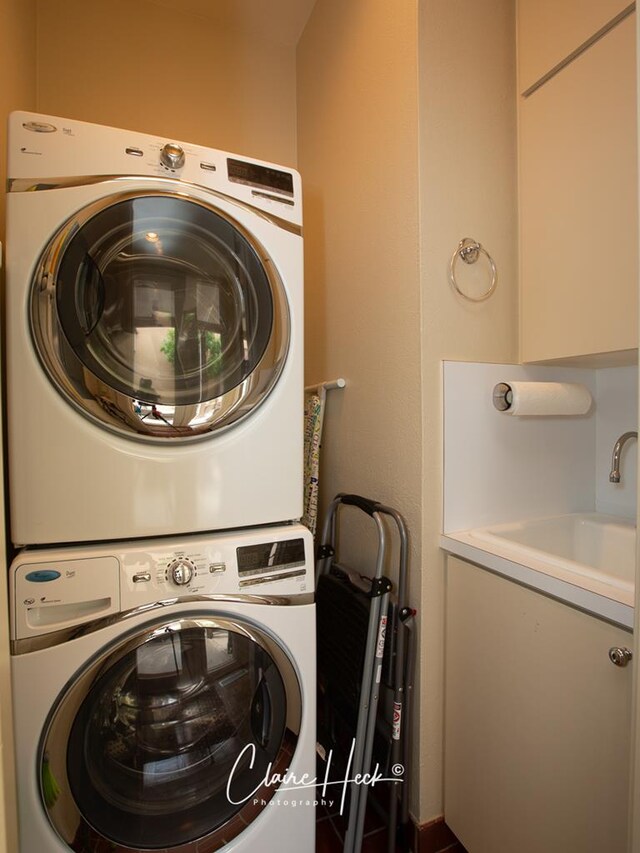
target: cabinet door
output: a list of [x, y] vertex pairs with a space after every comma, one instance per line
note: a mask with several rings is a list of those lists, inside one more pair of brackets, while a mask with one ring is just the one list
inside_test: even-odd
[[524, 92], [593, 37], [599, 31], [632, 5], [626, 0], [532, 0], [517, 0], [518, 73], [519, 91]]
[[520, 104], [521, 354], [525, 362], [637, 348], [637, 319], [638, 245], [635, 17], [631, 15]]
[[631, 646], [632, 634], [460, 560], [449, 557], [447, 575], [446, 699], [445, 742], [445, 819], [461, 841], [472, 853], [623, 853], [626, 849], [631, 712], [632, 667], [618, 668], [608, 660], [610, 646]]

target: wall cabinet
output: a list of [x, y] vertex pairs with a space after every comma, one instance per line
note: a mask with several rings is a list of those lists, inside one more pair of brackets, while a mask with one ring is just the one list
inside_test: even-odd
[[519, 101], [520, 190], [521, 356], [524, 362], [574, 357], [632, 349], [638, 346], [637, 305], [638, 275], [638, 213], [635, 38], [635, 15], [630, 15], [529, 96]]
[[556, 0], [518, 0], [517, 10], [518, 66], [518, 88], [520, 92], [526, 91], [593, 37], [597, 33], [630, 6], [628, 0], [564, 0], [560, 3]]
[[607, 654], [611, 646], [631, 646], [632, 638], [628, 632], [463, 561], [449, 557], [447, 571], [447, 596], [445, 762], [445, 820], [471, 853], [596, 853], [624, 853], [626, 845], [631, 718], [632, 669], [613, 666]]

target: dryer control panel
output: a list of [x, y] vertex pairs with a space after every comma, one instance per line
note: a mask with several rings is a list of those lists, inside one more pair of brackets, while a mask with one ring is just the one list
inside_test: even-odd
[[297, 226], [302, 226], [302, 196], [300, 175], [296, 170], [280, 165], [190, 143], [117, 128], [106, 127], [71, 119], [25, 112], [13, 112], [9, 118], [8, 173], [9, 184], [13, 186], [15, 181], [31, 180], [36, 191], [49, 183], [56, 185], [55, 178], [63, 178], [67, 183], [72, 177], [103, 176], [120, 177], [139, 176], [173, 180], [213, 190]]
[[108, 616], [161, 602], [166, 603], [212, 596], [231, 597], [239, 601], [307, 595], [314, 592], [313, 540], [310, 532], [298, 523], [207, 535], [109, 544], [102, 547], [90, 546], [22, 551], [11, 566], [11, 605], [12, 639], [21, 639], [81, 625]]

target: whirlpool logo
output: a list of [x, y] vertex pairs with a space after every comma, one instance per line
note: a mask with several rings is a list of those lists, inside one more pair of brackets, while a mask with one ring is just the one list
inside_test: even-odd
[[52, 124], [43, 122], [32, 121], [22, 123], [23, 128], [29, 131], [39, 133], [51, 133], [57, 131], [57, 127]]

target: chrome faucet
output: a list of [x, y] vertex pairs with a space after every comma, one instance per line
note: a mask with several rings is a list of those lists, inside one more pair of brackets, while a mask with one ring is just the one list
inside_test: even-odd
[[620, 471], [620, 461], [622, 450], [627, 441], [633, 438], [637, 440], [638, 436], [637, 431], [627, 431], [618, 438], [613, 449], [611, 471], [609, 477], [609, 481], [612, 483], [619, 483], [621, 478]]

